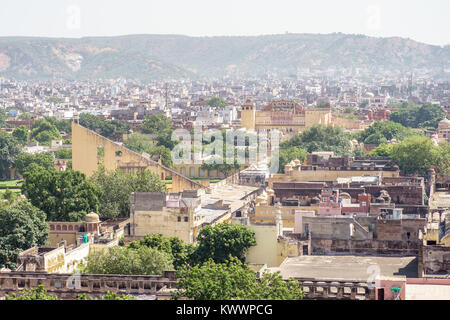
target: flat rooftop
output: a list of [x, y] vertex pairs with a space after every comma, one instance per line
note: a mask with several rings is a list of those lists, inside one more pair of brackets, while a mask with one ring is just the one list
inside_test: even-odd
[[247, 201], [241, 200], [242, 198], [255, 191], [259, 189], [258, 187], [247, 186], [232, 184], [225, 184], [227, 185], [214, 187], [211, 194], [203, 194], [201, 197], [201, 206], [206, 207], [215, 203], [222, 199], [224, 204], [230, 204], [232, 213], [239, 209], [245, 205]]
[[375, 269], [370, 266], [378, 266], [379, 268], [381, 277], [394, 277], [403, 276], [417, 278], [417, 257], [411, 257], [351, 256], [299, 256], [301, 257], [286, 258], [284, 262], [277, 268], [270, 268], [271, 271], [280, 271], [283, 278], [287, 279], [291, 277], [340, 280], [348, 280], [362, 281], [366, 282], [370, 276], [374, 274]]

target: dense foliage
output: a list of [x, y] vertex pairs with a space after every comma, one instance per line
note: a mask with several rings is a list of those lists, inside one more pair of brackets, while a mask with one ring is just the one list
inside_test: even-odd
[[41, 169], [28, 173], [22, 186], [22, 192], [31, 202], [35, 206], [47, 213], [47, 221], [82, 221], [87, 213], [91, 211], [98, 212], [99, 198], [101, 194], [100, 190], [88, 180], [83, 173], [69, 169], [61, 172], [59, 171]]
[[415, 135], [419, 135], [419, 133], [398, 123], [390, 121], [382, 122], [375, 122], [372, 126], [357, 134], [356, 135], [357, 140], [366, 144], [372, 144], [379, 145], [385, 143], [390, 140], [395, 139], [399, 141], [403, 140], [407, 137]]
[[12, 133], [13, 137], [22, 145], [26, 145], [28, 143], [29, 135], [29, 129], [27, 126], [21, 125], [14, 129]]
[[17, 255], [21, 252], [34, 246], [39, 246], [45, 244], [48, 234], [48, 227], [45, 221], [46, 217], [45, 213], [32, 205], [27, 201], [21, 201], [13, 204], [12, 206], [0, 207], [0, 266], [6, 266], [11, 268], [15, 268]]
[[304, 295], [299, 282], [294, 280], [284, 281], [279, 274], [274, 274], [264, 273], [262, 277], [258, 280], [256, 272], [251, 269], [236, 258], [233, 258], [224, 263], [217, 263], [211, 260], [199, 265], [182, 270], [178, 272], [179, 281], [178, 286], [179, 291], [172, 297], [176, 299], [182, 296], [196, 300], [298, 300], [303, 299]]
[[164, 270], [173, 270], [172, 257], [167, 253], [153, 248], [142, 246], [136, 249], [125, 247], [112, 247], [108, 250], [93, 253], [89, 255], [87, 265], [81, 267], [81, 272], [91, 274], [113, 274], [136, 275], [161, 275]]
[[226, 223], [222, 223], [215, 226], [207, 226], [201, 229], [198, 235], [197, 240], [198, 245], [195, 253], [196, 261], [200, 263], [208, 261], [210, 259], [218, 263], [222, 263], [228, 260], [230, 256], [235, 257], [244, 262], [246, 253], [250, 247], [256, 245], [256, 243], [254, 231], [243, 225], [237, 225]]
[[314, 125], [309, 129], [295, 135], [289, 140], [280, 143], [280, 149], [291, 147], [298, 147], [306, 150], [310, 153], [316, 151], [332, 151], [337, 155], [349, 155], [351, 149], [350, 138], [350, 134], [346, 133], [339, 127], [326, 126], [318, 125]]
[[40, 170], [44, 169], [48, 171], [52, 171], [55, 170], [54, 167], [53, 155], [49, 152], [42, 152], [44, 153], [32, 154], [26, 153], [22, 153], [17, 159], [15, 163], [16, 168], [19, 174], [25, 177], [29, 174]]
[[[144, 134], [139, 133], [135, 133], [126, 140], [124, 142], [125, 147], [138, 153], [142, 153], [143, 152], [147, 153], [151, 155], [156, 155], [161, 157], [162, 163], [165, 166], [170, 168], [173, 167], [172, 155], [170, 150], [163, 145], [153, 145], [152, 141], [150, 137]], [[159, 144], [159, 139], [157, 143]]]
[[441, 107], [437, 105], [426, 104], [421, 106], [415, 106], [411, 108], [403, 108], [399, 110], [392, 112], [390, 116], [390, 120], [401, 124], [408, 127], [419, 128], [425, 128], [430, 127], [437, 128], [439, 122], [444, 119], [445, 113]]
[[58, 159], [72, 159], [72, 149], [64, 148], [60, 149], [55, 152], [55, 157]]
[[142, 171], [132, 174], [128, 174], [120, 170], [108, 171], [101, 165], [96, 172], [89, 178], [89, 182], [93, 184], [99, 191], [99, 214], [102, 219], [115, 219], [121, 217], [128, 217], [130, 210], [129, 200], [131, 192], [166, 192], [166, 185], [161, 181], [159, 177], [149, 171]]
[[10, 134], [4, 131], [0, 131], [0, 179], [10, 179], [10, 169], [14, 167], [15, 162], [17, 158], [21, 152], [21, 147], [19, 142]]
[[293, 160], [294, 160], [298, 159], [302, 164], [305, 160], [307, 155], [307, 151], [301, 148], [297, 147], [290, 147], [283, 149], [279, 149], [279, 168], [278, 172], [280, 173], [284, 173], [284, 167]]
[[216, 108], [222, 108], [227, 106], [228, 104], [227, 102], [222, 99], [218, 97], [214, 97], [210, 99], [205, 103], [208, 105], [208, 106]]
[[32, 140], [38, 141], [41, 145], [45, 145], [49, 146], [52, 140], [61, 140], [61, 136], [59, 131], [57, 127], [48, 121], [44, 119], [40, 119], [35, 121], [32, 128], [30, 136]]
[[9, 295], [5, 295], [5, 299], [8, 300], [59, 300], [57, 296], [56, 295], [48, 294], [43, 285], [37, 285], [39, 286], [35, 289], [23, 290], [18, 294], [14, 293], [10, 296]]
[[123, 135], [128, 132], [131, 128], [129, 124], [124, 121], [120, 120], [104, 121], [101, 117], [94, 115], [86, 113], [81, 113], [79, 121], [80, 125], [98, 133], [99, 134], [107, 138], [114, 140], [118, 140], [122, 139]]

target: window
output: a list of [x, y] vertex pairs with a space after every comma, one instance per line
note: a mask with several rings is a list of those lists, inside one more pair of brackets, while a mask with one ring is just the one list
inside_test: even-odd
[[189, 218], [188, 217], [184, 217], [184, 222], [188, 222]]
[[122, 155], [122, 151], [116, 151], [115, 154], [116, 157], [121, 157]]
[[406, 235], [408, 240], [410, 240], [410, 232], [407, 232]]
[[181, 222], [181, 217], [176, 218], [178, 219], [178, 222]]

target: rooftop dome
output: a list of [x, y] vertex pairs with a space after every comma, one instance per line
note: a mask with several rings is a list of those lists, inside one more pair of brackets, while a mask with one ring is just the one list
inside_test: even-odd
[[93, 212], [90, 212], [90, 213], [86, 215], [85, 220], [86, 222], [90, 222], [92, 223], [96, 222], [100, 222], [99, 215]]

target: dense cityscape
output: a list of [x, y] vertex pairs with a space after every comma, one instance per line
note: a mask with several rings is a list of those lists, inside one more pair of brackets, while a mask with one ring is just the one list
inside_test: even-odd
[[[448, 46], [441, 46], [438, 57], [415, 63], [402, 61], [391, 68], [357, 58], [351, 67], [339, 59], [312, 66], [272, 63], [286, 53], [282, 52], [264, 68], [253, 69], [251, 60], [216, 69], [196, 61], [187, 59], [175, 66], [179, 36], [169, 46], [175, 53], [163, 62], [155, 47], [167, 41], [164, 36], [145, 39], [151, 61], [130, 51], [121, 55], [126, 37], [118, 39], [51, 40], [44, 38], [0, 38], [0, 300], [450, 300], [450, 88]], [[211, 316], [215, 309], [182, 305], [176, 314]], [[136, 60], [137, 71], [124, 62], [123, 68], [108, 69], [116, 60], [116, 54]], [[213, 39], [210, 47], [229, 40], [230, 47], [245, 46], [236, 39]], [[249, 305], [257, 315], [271, 314], [271, 309]], [[247, 314], [248, 311], [229, 309], [224, 314]], [[77, 42], [91, 46], [88, 56]], [[130, 36], [128, 42], [137, 46], [140, 40]], [[111, 56], [103, 56], [104, 50], [113, 52]], [[205, 68], [205, 75], [194, 68]], [[40, 58], [32, 60], [32, 51]]]

